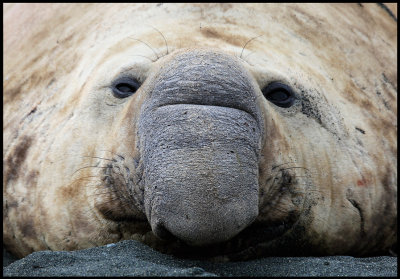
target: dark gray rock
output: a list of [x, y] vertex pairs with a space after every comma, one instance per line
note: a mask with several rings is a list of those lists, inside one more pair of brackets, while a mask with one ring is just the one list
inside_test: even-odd
[[7, 259], [3, 257], [3, 276], [393, 276], [397, 276], [397, 257], [381, 256], [383, 257], [357, 258], [346, 256], [318, 257], [272, 257], [243, 262], [215, 263], [205, 261], [185, 260], [162, 254], [139, 242], [131, 240], [84, 250], [68, 252], [55, 252], [47, 251], [35, 252], [20, 260], [14, 262], [5, 267]]

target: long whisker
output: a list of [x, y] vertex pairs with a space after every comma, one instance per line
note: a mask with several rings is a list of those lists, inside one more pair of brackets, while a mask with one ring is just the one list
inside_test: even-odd
[[263, 35], [259, 35], [259, 36], [253, 38], [247, 41], [245, 45], [243, 46], [241, 54], [239, 58], [242, 58], [242, 55], [245, 48], [247, 44], [253, 40], [255, 40], [255, 39], [260, 37]]
[[83, 169], [88, 168], [100, 168], [104, 169], [108, 167], [107, 166], [105, 167], [91, 166], [86, 166], [78, 169], [74, 172], [73, 172], [71, 176], [72, 176], [77, 172]]
[[128, 56], [138, 56], [143, 57], [150, 60], [150, 61], [154, 62], [156, 61], [146, 56], [137, 54], [133, 54]]
[[254, 52], [249, 53], [251, 54], [246, 55], [243, 59], [245, 60], [252, 54], [254, 54]]
[[296, 169], [304, 169], [308, 171], [309, 171], [307, 168], [303, 167], [289, 167], [287, 168], [281, 169], [281, 170]]
[[276, 168], [286, 164], [292, 164], [293, 163], [294, 165], [294, 162], [285, 162], [287, 163], [283, 163], [272, 167], [271, 170], [277, 169]]
[[74, 180], [66, 186], [68, 187], [72, 185], [81, 181], [90, 181], [90, 178], [94, 180], [91, 181], [98, 180], [98, 177], [96, 176], [89, 176], [85, 177], [82, 177]]
[[105, 158], [94, 156], [83, 156], [81, 157], [91, 158], [95, 158], [105, 160], [116, 162], [116, 160], [115, 159], [111, 159]]
[[138, 41], [144, 44], [150, 48], [156, 56], [157, 58], [158, 60], [159, 58], [159, 57], [157, 53], [155, 51], [150, 45], [143, 41], [142, 40], [130, 37], [129, 37], [130, 39]]
[[162, 33], [156, 28], [150, 25], [149, 26], [158, 32], [163, 38], [165, 42], [167, 50], [167, 56], [169, 54], [168, 45], [166, 39]]

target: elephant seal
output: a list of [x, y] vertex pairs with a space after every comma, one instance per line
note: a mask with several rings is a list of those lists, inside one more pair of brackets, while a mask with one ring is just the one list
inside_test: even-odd
[[76, 250], [129, 239], [137, 239], [161, 251], [178, 255], [239, 260], [268, 255], [371, 255], [386, 252], [397, 243], [397, 25], [391, 13], [376, 4], [9, 4], [4, 6], [3, 189], [3, 244], [19, 258], [38, 250]]

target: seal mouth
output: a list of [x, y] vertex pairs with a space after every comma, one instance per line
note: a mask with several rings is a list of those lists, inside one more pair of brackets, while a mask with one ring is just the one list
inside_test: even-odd
[[[284, 222], [283, 221], [266, 224], [259, 222], [255, 222], [246, 228], [233, 238], [225, 242], [199, 247], [190, 246], [180, 241], [175, 239], [179, 244], [174, 246], [174, 250], [170, 253], [178, 257], [187, 259], [210, 260], [219, 261], [228, 259], [231, 261], [237, 261], [248, 260], [264, 256], [279, 254], [280, 247], [275, 244], [275, 243], [283, 238], [293, 228], [294, 224], [293, 222]], [[174, 239], [169, 238], [169, 242]]]

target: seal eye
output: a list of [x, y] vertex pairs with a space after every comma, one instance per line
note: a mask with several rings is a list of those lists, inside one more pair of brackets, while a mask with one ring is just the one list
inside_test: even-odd
[[140, 86], [139, 82], [136, 79], [125, 77], [117, 79], [114, 83], [113, 82], [112, 89], [114, 97], [119, 98], [125, 98], [130, 96], [134, 94]]
[[293, 92], [290, 87], [282, 83], [278, 82], [272, 82], [263, 89], [262, 88], [262, 92], [266, 99], [276, 105], [280, 107], [288, 108], [288, 107], [292, 106], [295, 100], [295, 96]]

